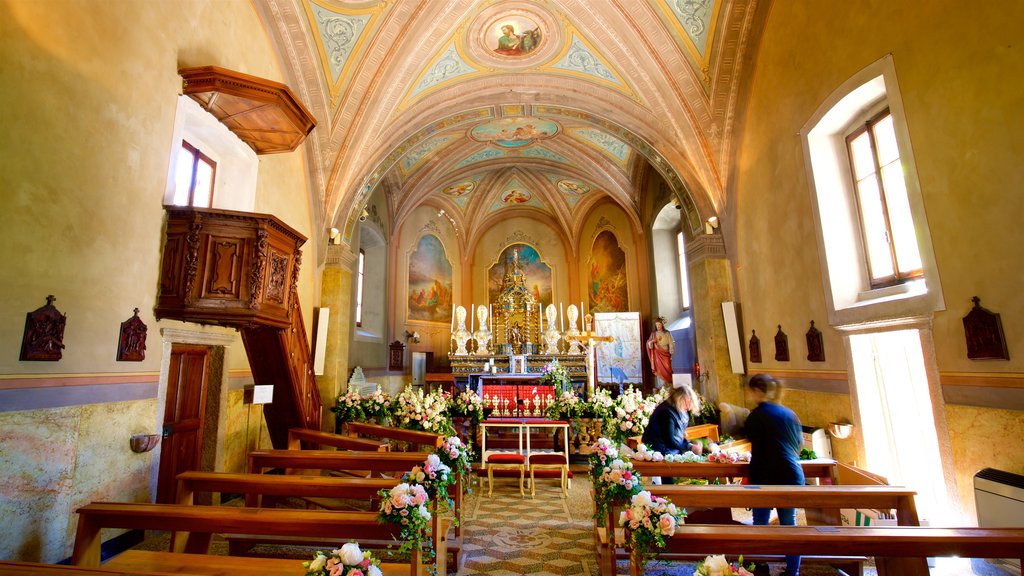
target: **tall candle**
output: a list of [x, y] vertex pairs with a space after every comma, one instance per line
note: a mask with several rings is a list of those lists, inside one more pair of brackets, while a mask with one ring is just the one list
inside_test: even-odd
[[539, 315], [539, 329], [540, 333], [543, 333], [543, 308], [542, 304], [538, 303]]
[[559, 310], [560, 329], [563, 333], [565, 331], [564, 326], [563, 305], [562, 301], [561, 303], [560, 301]]
[[492, 333], [493, 331], [493, 317], [492, 306], [489, 302], [488, 307], [489, 329]]
[[580, 312], [579, 319], [580, 317], [581, 327], [585, 330], [586, 330], [585, 319], [585, 315], [583, 307], [583, 300], [581, 300], [580, 307]]
[[455, 331], [455, 306], [453, 302], [452, 304], [452, 311], [451, 328], [451, 332], [454, 333]]
[[475, 313], [475, 305], [471, 303], [470, 314], [470, 321], [471, 319], [470, 327], [470, 331], [472, 334], [473, 330]]

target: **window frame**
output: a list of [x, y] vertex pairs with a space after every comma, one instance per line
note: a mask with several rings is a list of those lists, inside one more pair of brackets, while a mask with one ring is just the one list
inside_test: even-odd
[[[924, 273], [923, 267], [905, 272], [901, 272], [890, 216], [889, 201], [890, 194], [886, 188], [882, 176], [882, 168], [878, 154], [877, 136], [874, 127], [886, 118], [891, 118], [893, 113], [887, 104], [881, 110], [870, 115], [864, 120], [854, 124], [855, 128], [844, 137], [854, 199], [857, 207], [859, 227], [864, 254], [864, 261], [867, 267], [867, 278], [871, 289], [885, 288], [923, 277]], [[876, 276], [873, 269], [872, 259], [868, 247], [869, 243], [859, 185], [857, 177], [852, 142], [863, 134], [867, 134], [870, 148], [873, 171], [881, 208], [881, 217], [884, 223], [889, 251], [889, 257], [893, 273], [885, 276]], [[903, 152], [896, 143], [900, 155], [896, 160], [902, 163]]]
[[365, 270], [365, 252], [361, 247], [358, 252], [357, 263], [357, 270], [355, 308], [355, 325], [362, 328], [362, 312]]
[[[205, 208], [212, 208], [216, 184], [217, 162], [197, 147], [186, 140], [182, 139], [179, 153], [187, 153], [192, 159], [191, 173], [189, 182], [186, 206]], [[206, 206], [195, 206], [195, 194], [197, 179], [198, 169], [200, 162], [209, 166], [211, 170], [210, 181], [209, 200]]]

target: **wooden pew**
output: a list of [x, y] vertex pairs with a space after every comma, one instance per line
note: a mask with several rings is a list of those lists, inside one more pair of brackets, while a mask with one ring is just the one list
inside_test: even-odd
[[352, 422], [348, 424], [348, 433], [357, 436], [368, 436], [385, 439], [406, 442], [423, 449], [432, 450], [439, 448], [443, 443], [445, 439], [444, 435], [433, 433], [365, 423]]
[[[281, 468], [288, 470], [367, 470], [376, 474], [384, 473], [407, 472], [414, 466], [423, 463], [432, 452], [381, 452], [306, 450], [261, 450], [250, 452], [248, 456], [248, 468], [251, 473], [263, 473], [266, 469]], [[453, 511], [456, 521], [455, 537], [447, 542], [447, 548], [452, 552], [455, 564], [458, 565], [458, 556], [461, 551], [462, 497], [464, 478], [456, 474], [456, 480], [452, 487], [454, 504]], [[434, 526], [435, 530], [440, 530], [441, 526]], [[435, 520], [441, 520], [435, 514]]]
[[[705, 479], [722, 478], [748, 478], [749, 463], [693, 463], [640, 461], [632, 460], [633, 468], [641, 474], [642, 478], [649, 479], [653, 476]], [[614, 542], [609, 543], [609, 535], [615, 534], [615, 529], [618, 518], [618, 510], [626, 502], [611, 502], [608, 508], [608, 514], [605, 520], [605, 527], [600, 527], [595, 520], [595, 543], [600, 572], [605, 575], [613, 575], [616, 557], [625, 557], [629, 553], [617, 536]], [[828, 460], [817, 460], [813, 461], [802, 461], [801, 465], [807, 478], [817, 478], [825, 485], [835, 484], [836, 472], [835, 462]], [[731, 512], [727, 509], [720, 509], [716, 514], [706, 515], [711, 519], [706, 521], [731, 522]]]
[[302, 442], [322, 447], [324, 446], [336, 448], [340, 450], [354, 450], [387, 452], [390, 447], [387, 442], [330, 433], [317, 430], [302, 428], [293, 428], [288, 430], [288, 441], [287, 448], [294, 450], [302, 449]]
[[[160, 530], [187, 533], [188, 537], [175, 540], [173, 552], [186, 554], [168, 554], [163, 559], [165, 563], [151, 562], [152, 566], [164, 566], [159, 572], [174, 572], [194, 574], [220, 574], [225, 572], [203, 572], [202, 567], [220, 562], [234, 565], [235, 573], [282, 573], [277, 571], [264, 572], [249, 558], [237, 558], [238, 562], [221, 557], [205, 556], [203, 562], [187, 554], [207, 554], [213, 533], [240, 533], [325, 538], [340, 544], [349, 540], [398, 538], [400, 531], [398, 526], [378, 524], [376, 513], [195, 506], [176, 504], [115, 503], [96, 502], [78, 509], [79, 519], [72, 560], [75, 566], [100, 567], [101, 529], [106, 528]], [[111, 559], [104, 566], [109, 569], [121, 569], [131, 572], [134, 568], [121, 567], [120, 562], [138, 565], [148, 553], [136, 551], [119, 562], [120, 556]], [[410, 565], [405, 567], [404, 573], [414, 576], [420, 576], [422, 564], [419, 552], [414, 550]], [[291, 574], [297, 573], [295, 561], [289, 561]]]
[[[878, 576], [928, 576], [927, 556], [955, 556], [969, 558], [1012, 558], [1024, 560], [1024, 528], [949, 528], [927, 527], [824, 527], [683, 525], [678, 527], [674, 536], [667, 539], [665, 553], [748, 555], [769, 554], [778, 555], [795, 554], [804, 555], [827, 554], [875, 556]], [[645, 569], [634, 555], [630, 560], [630, 576], [641, 576]]]
[[318, 476], [277, 475], [190, 471], [178, 475], [178, 504], [193, 504], [195, 492], [239, 493], [244, 495], [246, 507], [258, 507], [261, 503], [261, 496], [276, 496], [310, 498], [340, 498], [372, 500], [378, 497], [378, 491], [393, 488], [400, 481], [392, 478], [357, 478]]

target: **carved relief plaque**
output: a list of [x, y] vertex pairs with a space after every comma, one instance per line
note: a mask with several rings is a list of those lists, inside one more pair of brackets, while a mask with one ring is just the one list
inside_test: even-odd
[[266, 299], [278, 302], [280, 304], [284, 303], [286, 292], [290, 279], [287, 275], [288, 263], [288, 257], [276, 252], [270, 252], [269, 268], [270, 272], [267, 291]]
[[142, 361], [145, 359], [146, 341], [148, 328], [139, 317], [139, 309], [135, 307], [133, 317], [121, 323], [120, 334], [117, 353], [117, 361]]
[[788, 344], [788, 337], [781, 329], [781, 325], [778, 325], [778, 330], [774, 338], [775, 342], [775, 361], [789, 361], [790, 359]]
[[977, 360], [984, 359], [999, 359], [1008, 360], [1009, 358], [999, 313], [994, 313], [980, 306], [980, 298], [975, 295], [972, 299], [974, 306], [971, 310], [963, 319], [966, 341], [968, 358]]
[[20, 357], [21, 361], [56, 361], [61, 359], [64, 347], [63, 338], [66, 320], [66, 315], [59, 312], [52, 304], [57, 299], [52, 295], [46, 296], [47, 304], [27, 314]]
[[752, 363], [762, 363], [761, 347], [760, 340], [756, 335], [756, 331], [752, 329], [752, 335], [748, 344], [749, 358]]
[[807, 359], [810, 361], [821, 362], [825, 361], [825, 357], [823, 345], [823, 336], [820, 330], [816, 328], [813, 319], [810, 323], [810, 327], [806, 335], [806, 340], [808, 352]]

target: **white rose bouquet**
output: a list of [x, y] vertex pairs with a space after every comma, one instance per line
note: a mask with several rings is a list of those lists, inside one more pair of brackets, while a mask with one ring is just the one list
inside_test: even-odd
[[652, 413], [658, 402], [655, 397], [644, 398], [642, 392], [630, 386], [624, 393], [620, 395], [605, 422], [605, 429], [613, 440], [624, 444], [629, 437], [642, 435]]
[[726, 559], [724, 555], [712, 555], [706, 557], [704, 560], [698, 563], [695, 571], [695, 575], [700, 576], [753, 576], [753, 566], [747, 567], [742, 566], [743, 560], [741, 555], [736, 564], [730, 564]]
[[328, 555], [320, 551], [315, 552], [313, 560], [301, 563], [306, 570], [306, 576], [383, 576], [379, 566], [381, 561], [368, 552], [361, 551], [357, 543], [349, 542], [340, 549], [335, 549]]

